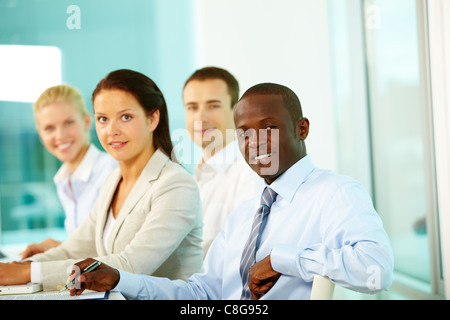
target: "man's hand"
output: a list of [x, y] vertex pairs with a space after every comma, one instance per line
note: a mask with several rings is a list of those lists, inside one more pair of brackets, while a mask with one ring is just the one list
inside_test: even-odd
[[253, 300], [257, 300], [270, 290], [277, 281], [281, 275], [281, 273], [276, 272], [272, 267], [270, 260], [270, 254], [267, 257], [255, 264], [250, 267], [249, 272], [249, 279], [248, 284]]
[[94, 262], [96, 260], [89, 258], [75, 264], [71, 276], [69, 277], [69, 281], [73, 280], [74, 278], [78, 276], [76, 284], [70, 288], [70, 296], [79, 295], [86, 289], [97, 291], [106, 291], [111, 290], [116, 287], [119, 281], [120, 277], [119, 271], [103, 263], [96, 269], [94, 271], [86, 273], [80, 275], [80, 272]]

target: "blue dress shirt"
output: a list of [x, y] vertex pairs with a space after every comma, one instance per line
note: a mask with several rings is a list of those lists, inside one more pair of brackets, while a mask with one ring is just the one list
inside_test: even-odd
[[[387, 289], [393, 281], [393, 255], [389, 239], [375, 210], [368, 194], [360, 184], [348, 177], [314, 167], [310, 157], [306, 156], [295, 164], [269, 186], [279, 194], [272, 206], [256, 257], [257, 262], [270, 254], [272, 267], [282, 275], [277, 282], [261, 299], [309, 299], [314, 275], [317, 274], [329, 277], [336, 284], [359, 292], [372, 293]], [[120, 271], [120, 281], [116, 288], [126, 297], [134, 299], [240, 299], [242, 286], [239, 268], [242, 251], [251, 229], [254, 215], [259, 205], [259, 196], [243, 203], [230, 215], [224, 228], [214, 241], [205, 259], [201, 272], [190, 277], [188, 282], [132, 274]]]

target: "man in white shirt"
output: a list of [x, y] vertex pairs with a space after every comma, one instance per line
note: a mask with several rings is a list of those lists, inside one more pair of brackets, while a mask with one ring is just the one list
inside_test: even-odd
[[[234, 114], [240, 148], [247, 162], [265, 181], [263, 207], [257, 211], [260, 201], [259, 196], [244, 202], [228, 217], [226, 226], [212, 244], [208, 255], [203, 264], [202, 271], [190, 277], [187, 282], [127, 273], [103, 265], [96, 271], [79, 276], [80, 289], [72, 288], [70, 294], [80, 294], [85, 288], [96, 290], [119, 290], [125, 297], [135, 299], [257, 299], [309, 299], [314, 275], [318, 274], [327, 277], [336, 284], [359, 292], [374, 293], [388, 289], [393, 280], [393, 255], [389, 239], [367, 193], [359, 183], [348, 177], [315, 167], [306, 151], [305, 140], [309, 131], [309, 120], [303, 117], [300, 102], [294, 92], [288, 88], [277, 84], [265, 83], [250, 88], [238, 102]], [[82, 269], [91, 263], [91, 258], [77, 264], [78, 268]], [[255, 233], [255, 225], [265, 226]], [[257, 219], [263, 217], [261, 224], [254, 224]], [[268, 189], [270, 197], [266, 197]]]
[[233, 109], [239, 97], [239, 87], [238, 82], [233, 75], [226, 70], [216, 67], [206, 67], [196, 71], [186, 80], [183, 92], [183, 100], [185, 107], [185, 115], [186, 127], [193, 142], [202, 148], [202, 160], [195, 166], [194, 177], [199, 187], [202, 204], [202, 211], [204, 224], [202, 245], [205, 257], [212, 242], [225, 225], [226, 218], [241, 202], [250, 198], [258, 192], [262, 181], [246, 164], [239, 150], [235, 136], [235, 128], [233, 118]]

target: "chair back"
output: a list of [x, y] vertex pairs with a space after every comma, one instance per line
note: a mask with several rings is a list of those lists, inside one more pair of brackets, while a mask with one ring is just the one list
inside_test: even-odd
[[330, 281], [329, 278], [322, 276], [318, 275], [314, 275], [313, 283], [311, 293], [310, 300], [331, 300], [333, 297], [334, 290], [335, 286], [335, 284]]

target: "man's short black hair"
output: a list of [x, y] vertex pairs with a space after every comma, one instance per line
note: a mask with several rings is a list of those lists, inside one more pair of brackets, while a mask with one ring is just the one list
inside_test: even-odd
[[295, 123], [300, 119], [303, 118], [302, 107], [299, 99], [295, 92], [285, 86], [279, 84], [273, 83], [262, 83], [254, 86], [248, 89], [242, 96], [240, 100], [242, 100], [252, 95], [280, 95], [282, 98], [284, 107], [287, 109]]

